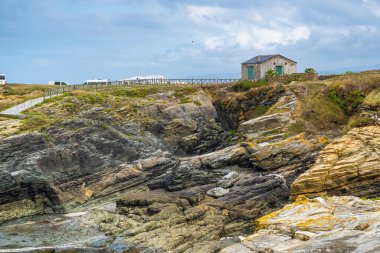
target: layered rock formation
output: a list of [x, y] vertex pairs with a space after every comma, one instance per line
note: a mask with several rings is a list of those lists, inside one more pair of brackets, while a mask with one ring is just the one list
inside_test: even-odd
[[[294, 196], [300, 193], [325, 194], [325, 185], [308, 192], [308, 185], [318, 180], [328, 181], [323, 173], [307, 178], [313, 170], [316, 158], [329, 141], [314, 123], [303, 133], [303, 114], [314, 115], [312, 111], [304, 111], [306, 96], [321, 89], [322, 85], [293, 83], [255, 88], [243, 93], [234, 93], [227, 88], [207, 89], [188, 87], [174, 89], [122, 90], [110, 94], [96, 93], [80, 93], [54, 99], [33, 110], [31, 116], [48, 123], [36, 130], [8, 137], [0, 136], [0, 224], [0, 249], [33, 247], [35, 251], [73, 249], [80, 251], [108, 252], [216, 252], [239, 241], [239, 236], [247, 236], [255, 230], [254, 220], [287, 204], [292, 183], [301, 174], [305, 172], [293, 185]], [[351, 187], [353, 195], [361, 192], [366, 196], [376, 196], [378, 187], [366, 187], [365, 182], [376, 183], [375, 169], [365, 170], [364, 166], [375, 166], [377, 129], [368, 128], [349, 133], [335, 160], [332, 170], [346, 168], [338, 162], [344, 156], [344, 164], [354, 163], [347, 158], [360, 150], [363, 157], [354, 161], [361, 169], [338, 187], [332, 186], [330, 194], [344, 194], [343, 188]], [[61, 235], [71, 227], [83, 234], [82, 226], [88, 228], [88, 234], [77, 240], [62, 239]], [[44, 222], [56, 231], [44, 242], [35, 239], [43, 234]], [[324, 125], [333, 128], [328, 134], [333, 137], [341, 132], [335, 128], [337, 123], [334, 117]], [[345, 180], [337, 180], [338, 171], [330, 181], [337, 185]], [[320, 157], [332, 154], [331, 143]], [[25, 122], [36, 124], [27, 119], [16, 123], [26, 129]], [[57, 115], [67, 120], [49, 120]], [[16, 237], [11, 232], [15, 230], [21, 231]], [[13, 221], [22, 216], [24, 220]], [[119, 96], [128, 93], [130, 97]]]
[[221, 253], [279, 252], [356, 252], [358, 253], [375, 252], [380, 251], [380, 201], [365, 200], [355, 197], [332, 197], [325, 199], [322, 198], [310, 199], [300, 196], [295, 203], [287, 205], [278, 211], [271, 213], [256, 220], [258, 232], [246, 238], [240, 243], [223, 249]]
[[350, 195], [370, 197], [378, 197], [380, 194], [380, 126], [370, 126], [369, 127], [355, 128], [342, 137], [334, 141], [319, 153], [318, 158], [314, 166], [295, 180], [292, 185], [291, 192], [293, 196], [304, 194], [309, 196], [334, 195]]

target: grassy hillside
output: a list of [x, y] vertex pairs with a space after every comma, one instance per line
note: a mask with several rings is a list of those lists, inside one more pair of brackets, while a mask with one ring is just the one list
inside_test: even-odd
[[341, 76], [321, 81], [315, 81], [293, 82], [286, 84], [275, 83], [262, 85], [261, 81], [247, 85], [244, 83], [239, 83], [231, 88], [229, 93], [219, 98], [220, 102], [220, 107], [235, 119], [239, 119], [239, 123], [243, 122], [262, 115], [269, 115], [285, 111], [275, 104], [278, 98], [287, 94], [293, 94], [296, 96], [297, 106], [292, 114], [292, 118], [295, 122], [289, 129], [289, 134], [294, 134], [302, 132], [317, 133], [331, 133], [332, 137], [338, 135], [355, 127], [378, 124], [375, 119], [380, 116], [380, 71], [367, 71], [360, 73], [346, 74]]
[[0, 111], [1, 111], [30, 99], [43, 96], [43, 91], [48, 89], [57, 88], [57, 86], [51, 85], [26, 84], [14, 84], [8, 85], [0, 86]]

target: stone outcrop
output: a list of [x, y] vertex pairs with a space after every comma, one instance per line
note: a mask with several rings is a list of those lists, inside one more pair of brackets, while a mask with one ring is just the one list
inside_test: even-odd
[[245, 238], [239, 243], [221, 250], [221, 253], [284, 252], [302, 252], [306, 253], [317, 252], [354, 252], [361, 253], [378, 252], [380, 249], [380, 201], [366, 200], [351, 196], [309, 199], [300, 196], [295, 203], [287, 205], [278, 211], [266, 215], [256, 220], [258, 231], [254, 234]]
[[353, 129], [344, 136], [336, 140], [327, 146], [319, 154], [316, 163], [313, 167], [297, 178], [293, 183], [291, 189], [291, 194], [294, 196], [302, 194], [310, 196], [327, 195], [350, 195], [370, 197], [377, 197], [380, 193], [380, 126], [368, 126], [370, 127], [357, 128]]
[[245, 122], [239, 125], [239, 131], [254, 132], [268, 130], [284, 125], [288, 124], [290, 121], [290, 115], [286, 113], [277, 113], [275, 114], [267, 115], [255, 118]]
[[[300, 94], [307, 92], [307, 87], [289, 84], [255, 88], [243, 93], [231, 93], [225, 88], [208, 92], [187, 87], [183, 90], [167, 91], [145, 96], [128, 98], [122, 97], [112, 98], [104, 104], [92, 104], [92, 100], [81, 96], [67, 97], [53, 105], [45, 104], [34, 110], [47, 114], [70, 115], [70, 119], [48, 126], [41, 130], [0, 139], [0, 224], [0, 251], [15, 244], [22, 248], [36, 247], [35, 251], [42, 250], [71, 250], [101, 252], [178, 252], [195, 253], [216, 252], [240, 241], [241, 236], [251, 235], [255, 229], [254, 220], [288, 203], [292, 183], [301, 174], [312, 173], [317, 154], [327, 145], [328, 139], [312, 132], [289, 131], [296, 123], [300, 107]], [[375, 156], [377, 135], [374, 130], [359, 130], [349, 134], [333, 165], [334, 170], [354, 162], [347, 157], [361, 157], [354, 161], [360, 167], [377, 166]], [[362, 179], [356, 185], [349, 181], [354, 194], [362, 190], [369, 196], [376, 195], [376, 169], [358, 171]], [[301, 241], [313, 240], [315, 231], [292, 230], [286, 235]], [[40, 236], [44, 221], [51, 228], [52, 234], [45, 242], [37, 241], [34, 245], [32, 238]], [[69, 101], [79, 101], [84, 110], [76, 110], [76, 115], [63, 111]], [[89, 232], [81, 238], [58, 239], [71, 228], [78, 232], [77, 236], [84, 232], [82, 226]], [[256, 223], [260, 231], [275, 230], [273, 224]], [[309, 183], [301, 184], [299, 192], [305, 193]], [[348, 184], [343, 184], [331, 192], [346, 188]], [[317, 180], [322, 174], [315, 174], [310, 181]], [[20, 217], [25, 218], [14, 224], [12, 220]], [[12, 229], [20, 234], [12, 236]], [[345, 163], [338, 164], [342, 156]], [[43, 216], [24, 217], [36, 214]], [[351, 175], [345, 171], [342, 176]], [[331, 149], [326, 155], [334, 153]], [[28, 228], [28, 224], [37, 224]], [[69, 239], [73, 241], [71, 249]], [[364, 182], [372, 183], [371, 187]]]

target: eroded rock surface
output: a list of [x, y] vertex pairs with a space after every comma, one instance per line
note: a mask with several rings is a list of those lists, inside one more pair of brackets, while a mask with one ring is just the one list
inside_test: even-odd
[[260, 218], [256, 222], [257, 226], [260, 230], [256, 233], [246, 238], [240, 243], [229, 247], [222, 250], [221, 253], [232, 253], [271, 252], [275, 253], [280, 252], [302, 252], [306, 253], [317, 252], [355, 252], [359, 253], [372, 252], [378, 252], [380, 248], [380, 201], [366, 200], [351, 196], [309, 199], [301, 196], [297, 199], [295, 203], [287, 205], [278, 211], [269, 214]]
[[321, 195], [352, 195], [370, 197], [377, 197], [380, 193], [380, 126], [368, 126], [370, 127], [357, 128], [353, 129], [344, 136], [336, 140], [327, 146], [320, 152], [315, 165], [295, 180], [292, 185], [291, 192], [293, 196], [303, 194], [312, 196]]

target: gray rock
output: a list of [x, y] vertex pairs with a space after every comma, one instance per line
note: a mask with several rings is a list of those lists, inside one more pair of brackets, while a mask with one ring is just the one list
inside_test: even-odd
[[268, 129], [270, 129], [283, 126], [284, 124], [288, 124], [291, 120], [290, 115], [289, 113], [277, 113], [275, 114], [267, 115], [255, 118], [240, 124], [239, 128], [239, 131], [248, 132], [256, 132]]
[[207, 191], [207, 195], [217, 198], [222, 197], [229, 193], [229, 189], [225, 189], [221, 187], [218, 187], [211, 189]]
[[224, 188], [228, 188], [232, 186], [238, 179], [239, 174], [238, 173], [233, 171], [224, 176], [217, 182], [217, 186]]

